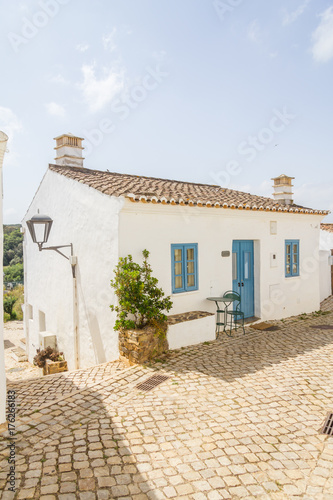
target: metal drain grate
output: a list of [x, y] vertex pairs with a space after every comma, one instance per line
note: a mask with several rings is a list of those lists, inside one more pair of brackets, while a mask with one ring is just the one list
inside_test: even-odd
[[325, 434], [331, 436], [333, 436], [333, 413], [329, 413], [327, 416], [327, 417], [321, 430], [320, 431], [321, 434]]
[[144, 391], [148, 391], [147, 392], [153, 389], [160, 384], [170, 378], [169, 376], [161, 375], [153, 375], [145, 381], [140, 383], [136, 386], [137, 388], [138, 389]]
[[311, 326], [311, 328], [316, 329], [320, 329], [333, 330], [333, 326], [332, 325], [328, 325], [327, 324], [323, 325], [317, 325]]

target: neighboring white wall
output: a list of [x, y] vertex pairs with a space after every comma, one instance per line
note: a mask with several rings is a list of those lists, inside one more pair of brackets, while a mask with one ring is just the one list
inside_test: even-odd
[[[3, 327], [3, 292], [1, 292], [0, 307], [0, 426], [6, 422], [6, 380], [5, 367], [4, 350]], [[0, 205], [0, 227], [1, 225], [0, 234], [0, 268], [1, 276], [3, 276], [3, 179], [2, 171], [4, 156], [6, 149], [8, 137], [5, 133], [0, 130], [0, 194], [1, 198]]]
[[[25, 217], [23, 223], [39, 211], [51, 217], [54, 221], [47, 246], [73, 243], [74, 253], [78, 258], [77, 273], [79, 317], [79, 346], [80, 368], [88, 367], [118, 358], [118, 335], [113, 329], [115, 315], [108, 306], [114, 302], [114, 295], [110, 286], [113, 270], [118, 260], [118, 214], [123, 203], [122, 199], [108, 196], [94, 189], [48, 170]], [[73, 292], [71, 266], [65, 258], [53, 251], [39, 251], [37, 245], [32, 242], [29, 232], [25, 226], [24, 254], [25, 260], [25, 325], [29, 358], [31, 362], [39, 345], [39, 332], [41, 328], [56, 334], [60, 351], [64, 351], [70, 369], [74, 369], [73, 308]], [[41, 313], [45, 313], [45, 326], [40, 324]], [[64, 253], [69, 254], [69, 249], [64, 249]]]
[[321, 256], [320, 265], [320, 293], [321, 301], [323, 300], [332, 294], [331, 275], [331, 264], [330, 260], [331, 256], [331, 251], [333, 248], [333, 234], [325, 230], [320, 230], [320, 258]]
[[[119, 253], [121, 257], [131, 253], [135, 261], [142, 261], [141, 251], [145, 248], [151, 252], [150, 262], [160, 285], [167, 295], [171, 295], [174, 305], [171, 314], [181, 313], [193, 310], [215, 311], [215, 304], [206, 300], [206, 297], [220, 295], [232, 287], [232, 270], [231, 257], [233, 240], [255, 240], [255, 314], [263, 319], [278, 319], [305, 312], [311, 312], [320, 308], [319, 281], [319, 229], [322, 216], [259, 211], [244, 211], [218, 208], [188, 207], [134, 203], [126, 200], [120, 215], [119, 236]], [[199, 290], [186, 293], [172, 294], [171, 283], [171, 243], [198, 243], [199, 277]], [[300, 239], [301, 276], [289, 278], [285, 278], [285, 239]], [[277, 235], [270, 234], [270, 221], [277, 221]], [[271, 267], [271, 256], [274, 252], [277, 256], [276, 267]], [[221, 250], [230, 250], [230, 257], [221, 257]]]
[[331, 295], [332, 290], [331, 279], [331, 252], [324, 250], [320, 250], [320, 300], [322, 301]]

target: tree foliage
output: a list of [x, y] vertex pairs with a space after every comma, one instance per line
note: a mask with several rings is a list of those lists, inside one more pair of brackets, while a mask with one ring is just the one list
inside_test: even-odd
[[4, 312], [8, 314], [10, 316], [10, 320], [12, 320], [16, 319], [17, 316], [15, 311], [13, 311], [13, 308], [15, 304], [18, 299], [15, 296], [11, 295], [7, 294], [9, 295], [5, 295], [3, 299], [3, 304]]
[[153, 325], [165, 323], [166, 317], [163, 311], [169, 311], [173, 305], [170, 297], [166, 297], [162, 289], [158, 287], [158, 280], [152, 276], [152, 268], [148, 262], [149, 252], [143, 249], [143, 262], [142, 266], [134, 262], [131, 255], [124, 258], [120, 258], [118, 264], [114, 270], [115, 276], [111, 281], [111, 285], [115, 290], [118, 301], [118, 306], [111, 305], [111, 310], [117, 312], [117, 318], [114, 328], [115, 330], [136, 328], [140, 329], [149, 324]]
[[[23, 285], [18, 285], [13, 290], [9, 291], [5, 291], [4, 296], [4, 322], [10, 321], [15, 319], [19, 320], [23, 320], [23, 315], [22, 306], [24, 302], [24, 289]], [[11, 301], [13, 303], [12, 314], [10, 314], [10, 305]]]
[[3, 266], [10, 266], [18, 264], [23, 264], [23, 235], [20, 231], [20, 225], [14, 226], [4, 226], [3, 256]]
[[3, 271], [4, 273], [4, 279], [3, 277], [4, 282], [22, 282], [24, 279], [23, 264], [19, 263], [14, 265], [4, 267]]

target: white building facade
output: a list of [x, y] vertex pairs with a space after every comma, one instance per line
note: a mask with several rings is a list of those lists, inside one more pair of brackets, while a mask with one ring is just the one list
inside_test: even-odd
[[[4, 351], [3, 328], [3, 294], [1, 295], [0, 312], [0, 430], [1, 426], [5, 425], [6, 419], [6, 381], [5, 368]], [[0, 213], [1, 239], [0, 258], [1, 274], [3, 274], [3, 248], [2, 244], [3, 238], [3, 204], [2, 200], [3, 196], [2, 171], [4, 156], [6, 149], [8, 137], [4, 132], [0, 131], [0, 196], [1, 194]]]
[[333, 224], [327, 224], [323, 223], [325, 224], [321, 224], [320, 237], [320, 295], [321, 301], [325, 299], [333, 293], [333, 272], [332, 268], [333, 262]]
[[[265, 320], [282, 318], [318, 310], [320, 306], [319, 267], [319, 245], [320, 223], [327, 212], [304, 209], [287, 201], [258, 197], [214, 186], [187, 183], [104, 172], [58, 163], [49, 167], [23, 221], [23, 225], [37, 213], [48, 215], [54, 220], [48, 246], [73, 243], [76, 265], [79, 368], [118, 359], [118, 336], [114, 329], [115, 315], [108, 307], [116, 301], [110, 281], [119, 258], [131, 254], [134, 260], [141, 262], [143, 248], [148, 250], [153, 271], [166, 295], [171, 295], [173, 306], [170, 315], [193, 311], [215, 311], [215, 304], [206, 298], [223, 295], [225, 291], [233, 289], [242, 294], [242, 307], [248, 317], [256, 317]], [[55, 252], [39, 250], [25, 230], [24, 247], [25, 269], [25, 323], [29, 360], [33, 358], [45, 332], [56, 335], [58, 349], [64, 352], [70, 369], [76, 368], [73, 326], [73, 290], [70, 264]], [[192, 342], [188, 331], [185, 344], [195, 343], [208, 337], [196, 335]]]

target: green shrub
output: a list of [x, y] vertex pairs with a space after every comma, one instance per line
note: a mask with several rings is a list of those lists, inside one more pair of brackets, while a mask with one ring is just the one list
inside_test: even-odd
[[4, 312], [8, 314], [10, 316], [10, 320], [13, 320], [17, 318], [15, 311], [13, 311], [13, 309], [14, 305], [17, 300], [17, 298], [13, 296], [8, 293], [8, 294], [5, 295], [3, 299], [3, 304]]
[[19, 285], [12, 290], [5, 293], [3, 298], [4, 304], [3, 306], [4, 310], [4, 322], [12, 320], [23, 320], [23, 315], [22, 306], [24, 302], [24, 289], [23, 285]]
[[166, 317], [163, 311], [169, 311], [172, 306], [172, 302], [169, 297], [165, 297], [162, 289], [157, 286], [158, 280], [152, 276], [152, 269], [148, 262], [149, 252], [143, 249], [143, 262], [142, 266], [134, 262], [131, 255], [120, 259], [114, 271], [115, 277], [111, 281], [111, 285], [115, 290], [119, 306], [110, 305], [111, 310], [117, 312], [117, 318], [114, 328], [115, 330], [126, 329], [140, 329], [147, 325], [152, 325], [156, 327], [166, 322]]
[[23, 281], [24, 278], [23, 265], [24, 264], [18, 263], [17, 264], [11, 265], [3, 268], [4, 274], [3, 281], [6, 282], [18, 282]]
[[[4, 226], [3, 251], [3, 266], [11, 266], [18, 263], [23, 263], [23, 235], [20, 231], [20, 225], [13, 226]], [[21, 281], [20, 279], [16, 281]]]

